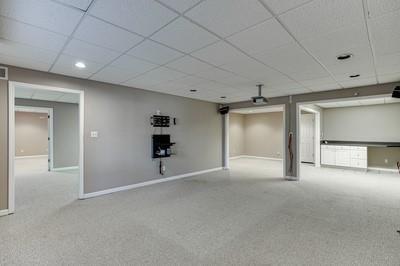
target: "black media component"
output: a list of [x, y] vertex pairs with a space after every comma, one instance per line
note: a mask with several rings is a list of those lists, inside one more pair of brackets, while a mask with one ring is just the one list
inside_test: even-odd
[[171, 147], [176, 143], [171, 143], [170, 140], [170, 135], [152, 135], [152, 158], [161, 158], [170, 157], [171, 155]]
[[170, 127], [170, 118], [169, 116], [155, 115], [151, 117], [151, 125], [154, 127]]
[[397, 86], [394, 90], [392, 94], [392, 97], [395, 98], [400, 98], [400, 86]]
[[225, 115], [225, 114], [229, 113], [229, 106], [224, 106], [219, 108], [219, 112], [221, 115]]

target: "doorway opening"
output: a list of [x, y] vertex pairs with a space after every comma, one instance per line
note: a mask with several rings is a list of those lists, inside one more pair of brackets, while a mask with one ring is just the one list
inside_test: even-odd
[[231, 166], [240, 167], [244, 167], [249, 170], [256, 169], [263, 171], [266, 177], [280, 178], [285, 177], [285, 156], [286, 152], [285, 145], [285, 110], [284, 105], [275, 105], [273, 106], [268, 106], [244, 108], [231, 110], [229, 114], [225, 115], [225, 159], [225, 164], [228, 168]]
[[49, 172], [53, 170], [53, 108], [38, 107], [30, 106], [15, 106], [15, 174], [19, 175], [25, 172], [43, 173], [47, 171]]
[[[373, 96], [336, 99], [299, 103], [297, 105], [297, 124], [300, 132], [297, 139], [298, 163], [299, 174], [301, 178], [317, 175], [322, 176], [331, 174], [339, 178], [346, 175], [350, 176], [349, 181], [365, 174], [377, 179], [376, 174], [400, 174], [400, 138], [398, 134], [400, 127], [398, 123], [394, 123], [397, 119], [400, 108], [400, 100], [385, 94]], [[310, 156], [310, 150], [311, 128], [314, 128], [314, 158]], [[306, 164], [313, 158], [315, 165]], [[309, 121], [314, 118], [314, 123]]]
[[77, 199], [84, 198], [83, 177], [83, 133], [84, 95], [83, 91], [16, 82], [9, 82], [9, 213], [13, 213], [17, 210], [37, 210], [37, 208], [59, 208]]

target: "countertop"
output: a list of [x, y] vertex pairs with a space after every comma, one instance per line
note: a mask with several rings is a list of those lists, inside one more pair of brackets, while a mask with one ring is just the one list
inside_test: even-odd
[[328, 140], [321, 140], [321, 145], [334, 145], [353, 146], [358, 146], [377, 147], [400, 147], [400, 142], [378, 142], [358, 141], [348, 141]]

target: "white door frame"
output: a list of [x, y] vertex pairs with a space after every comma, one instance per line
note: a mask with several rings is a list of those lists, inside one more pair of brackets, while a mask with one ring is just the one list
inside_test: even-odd
[[53, 170], [54, 163], [53, 136], [53, 108], [43, 107], [25, 106], [21, 106], [17, 105], [19, 106], [15, 106], [15, 112], [20, 112], [41, 113], [45, 113], [49, 116], [48, 123], [48, 135], [49, 139], [48, 144], [48, 151], [49, 167], [49, 171]]
[[[286, 157], [287, 152], [286, 149], [286, 133], [287, 129], [286, 122], [286, 113], [285, 104], [280, 104], [276, 105], [261, 106], [258, 108], [273, 107], [282, 107], [283, 121], [283, 140], [282, 147], [283, 145], [282, 154], [282, 177], [286, 179], [286, 164], [287, 166]], [[230, 148], [229, 147], [229, 138], [230, 134], [229, 129], [229, 113], [225, 115], [224, 116], [224, 120], [223, 122], [224, 126], [223, 143], [224, 147], [223, 156], [224, 169], [229, 169], [229, 161], [230, 163], [229, 152]], [[255, 108], [253, 107], [247, 107], [243, 108], [237, 108], [240, 109], [246, 109]], [[234, 110], [238, 110], [236, 109], [231, 109]]]
[[15, 142], [15, 91], [16, 87], [29, 88], [31, 89], [56, 91], [66, 93], [75, 93], [80, 95], [79, 110], [79, 195], [79, 199], [84, 199], [84, 91], [80, 90], [75, 90], [63, 88], [40, 85], [9, 81], [9, 125], [8, 123], [9, 131], [9, 152], [8, 159], [9, 163], [8, 184], [8, 211], [10, 214], [15, 212], [15, 178], [14, 174]]

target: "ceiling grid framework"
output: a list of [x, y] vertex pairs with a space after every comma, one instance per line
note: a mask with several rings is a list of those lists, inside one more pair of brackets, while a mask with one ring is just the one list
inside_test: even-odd
[[[396, 0], [188, 0], [117, 0], [113, 1], [103, 0], [4, 0], [0, 5], [0, 63], [77, 77], [133, 87], [215, 102], [231, 102], [247, 100], [256, 93], [256, 83], [266, 84], [263, 94], [267, 97], [272, 97], [398, 81], [400, 80], [400, 3]], [[336, 61], [336, 56], [345, 52], [353, 54], [352, 58], [345, 62]], [[80, 60], [86, 64], [86, 69], [78, 69], [73, 65]], [[357, 74], [361, 76], [353, 78], [348, 77]]]

